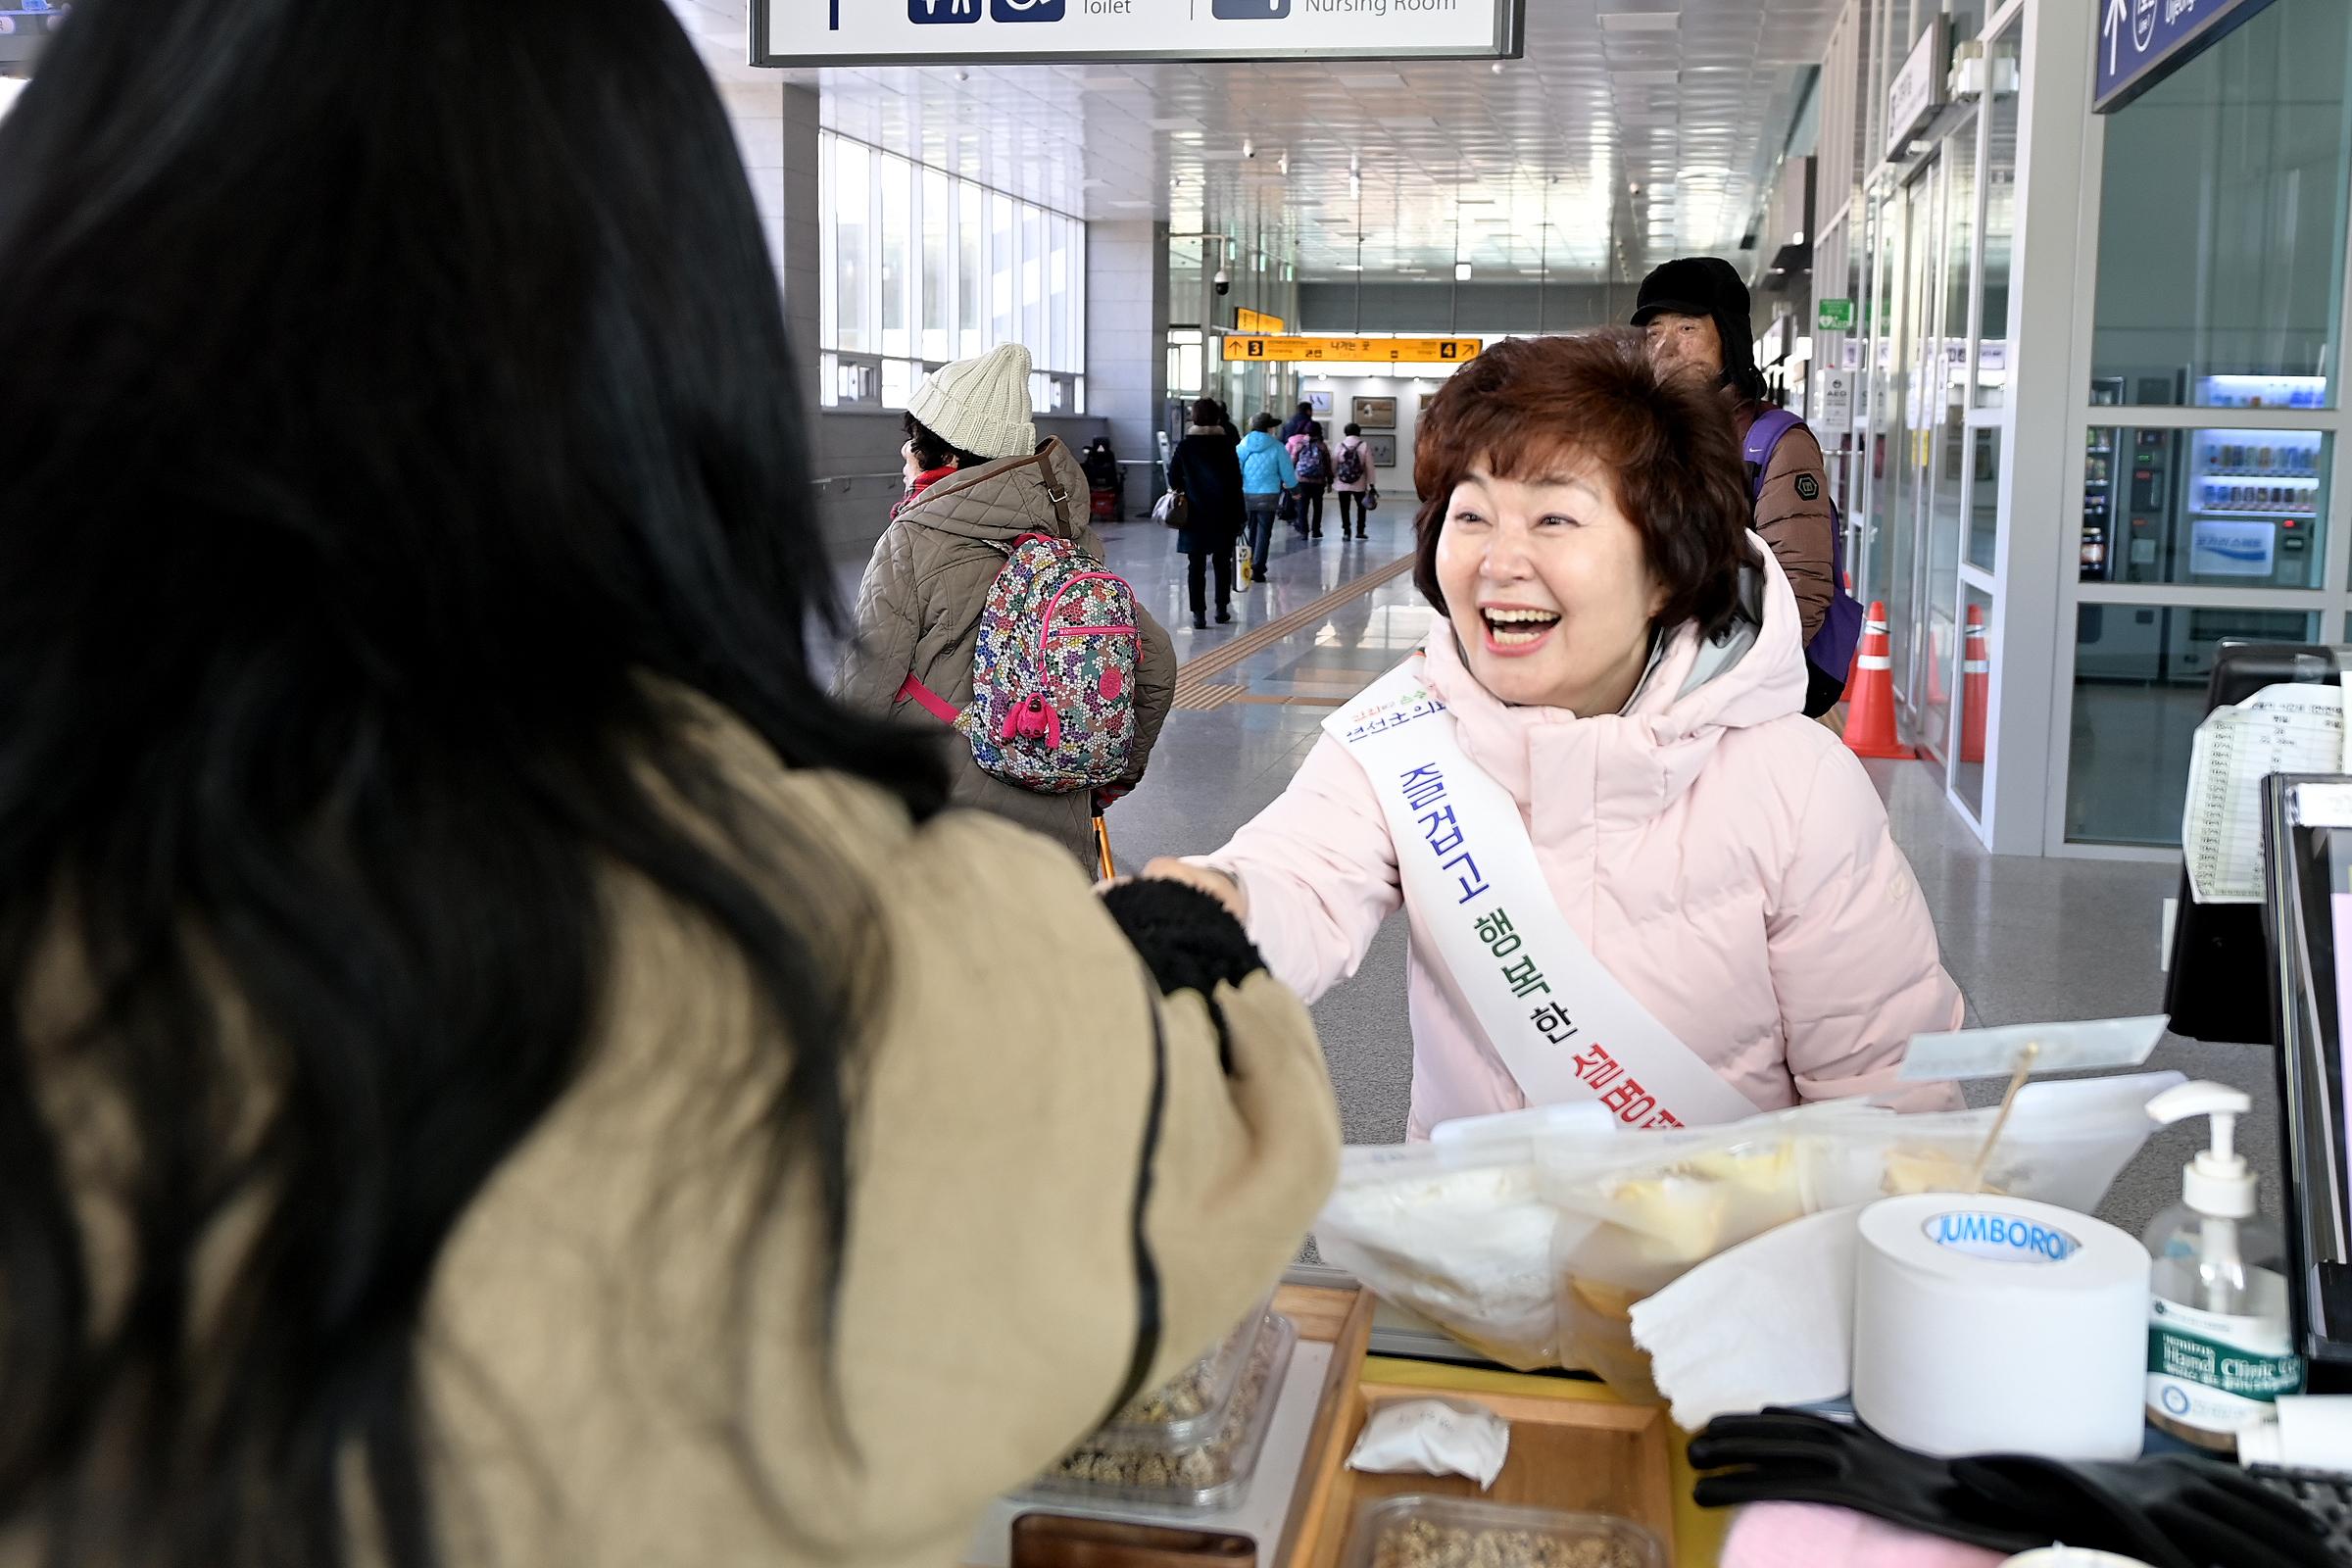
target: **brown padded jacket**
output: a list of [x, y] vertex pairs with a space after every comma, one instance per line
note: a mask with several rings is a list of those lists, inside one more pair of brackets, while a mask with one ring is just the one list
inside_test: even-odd
[[[1764, 539], [1780, 563], [1798, 603], [1802, 642], [1808, 645], [1820, 628], [1835, 596], [1834, 542], [1835, 521], [1822, 450], [1815, 435], [1801, 423], [1790, 428], [1778, 442], [1755, 502], [1753, 531]], [[1736, 429], [1742, 441], [1765, 406], [1744, 401], [1736, 412]]]
[[[1061, 440], [1050, 439], [1033, 456], [996, 462], [938, 480], [899, 514], [878, 540], [858, 595], [856, 643], [844, 658], [835, 693], [851, 709], [878, 716], [905, 710], [906, 721], [939, 728], [939, 719], [899, 696], [909, 672], [956, 710], [971, 702], [973, 662], [985, 602], [1011, 541], [1029, 531], [1069, 538], [1100, 561], [1103, 544], [1087, 519], [1089, 488], [1082, 467]], [[950, 754], [956, 804], [989, 811], [1052, 837], [1085, 864], [1094, 864], [1093, 808], [1088, 792], [1048, 796], [1009, 785], [981, 770], [961, 737], [942, 736]], [[1165, 630], [1138, 605], [1139, 662], [1134, 695], [1136, 744], [1124, 790], [1139, 783], [1174, 697], [1178, 667], [1173, 645]]]
[[[922, 825], [870, 784], [785, 767], [739, 720], [698, 698], [690, 729], [730, 788], [732, 832], [708, 831], [779, 909], [810, 909], [807, 846], [829, 857], [827, 911], [852, 894], [875, 914], [869, 941], [826, 959], [873, 967], [853, 1059], [849, 1230], [830, 1349], [821, 1327], [820, 1201], [806, 1178], [764, 1205], [765, 1107], [790, 1063], [737, 950], [709, 923], [631, 871], [604, 874], [605, 964], [584, 1072], [494, 1172], [443, 1247], [424, 1308], [417, 1368], [445, 1563], [465, 1568], [951, 1568], [989, 1501], [1037, 1474], [1105, 1417], [1129, 1382], [1163, 1383], [1236, 1324], [1287, 1267], [1335, 1176], [1341, 1129], [1323, 1058], [1305, 1006], [1261, 970], [1238, 985], [1163, 997], [1078, 867], [1047, 842], [980, 813], [954, 810]], [[111, 1197], [129, 1170], [102, 1086], [66, 1066], [45, 1093], [74, 1181], [104, 1312], [125, 1300], [128, 1220]], [[88, 1011], [76, 965], [61, 955], [28, 1004], [35, 1039], [57, 1039]], [[0, 1564], [43, 1562], [35, 1506], [0, 1537]], [[232, 1268], [252, 1230], [224, 1219], [199, 1269]], [[232, 1048], [240, 1009], [220, 999]]]

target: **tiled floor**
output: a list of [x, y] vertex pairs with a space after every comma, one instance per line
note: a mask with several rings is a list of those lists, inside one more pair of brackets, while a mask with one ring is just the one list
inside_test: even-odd
[[[1946, 962], [1977, 1020], [1989, 1025], [2161, 1011], [2160, 906], [2178, 876], [2174, 866], [1987, 856], [1945, 804], [1936, 777], [1922, 763], [1868, 763], [1936, 917]], [[1406, 574], [1350, 599], [1212, 678], [1245, 689], [1238, 699], [1171, 714], [1144, 785], [1109, 815], [1114, 845], [1123, 867], [1154, 855], [1211, 850], [1278, 795], [1314, 742], [1331, 705], [1394, 664], [1426, 634], [1434, 618]], [[1147, 520], [1104, 530], [1110, 564], [1131, 580], [1189, 661], [1227, 645], [1409, 552], [1410, 511], [1398, 506], [1376, 514], [1369, 542], [1299, 544], [1279, 528], [1270, 581], [1237, 598], [1234, 624], [1194, 632], [1183, 597], [1183, 562], [1166, 530]], [[1356, 977], [1315, 1007], [1350, 1142], [1393, 1142], [1403, 1136], [1410, 1078], [1410, 1044], [1403, 1011], [1404, 925], [1393, 920]], [[2274, 1057], [2268, 1050], [2203, 1046], [2169, 1036], [2152, 1064], [2235, 1083], [2258, 1098], [2240, 1142], [2267, 1175], [2266, 1211], [2277, 1213]], [[2179, 1195], [2179, 1171], [2203, 1135], [2192, 1128], [2159, 1135], [2114, 1189], [2102, 1213], [2134, 1232]]]

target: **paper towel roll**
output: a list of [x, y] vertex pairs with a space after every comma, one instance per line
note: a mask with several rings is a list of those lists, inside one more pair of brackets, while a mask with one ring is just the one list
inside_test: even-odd
[[1930, 1194], [1884, 1200], [1864, 1210], [1859, 1223], [1855, 1309], [1854, 1404], [1869, 1426], [1903, 1446], [1940, 1456], [2012, 1450], [2065, 1459], [2129, 1459], [2141, 1452], [2150, 1260], [2142, 1245], [2123, 1231], [2081, 1213], [2020, 1199]]

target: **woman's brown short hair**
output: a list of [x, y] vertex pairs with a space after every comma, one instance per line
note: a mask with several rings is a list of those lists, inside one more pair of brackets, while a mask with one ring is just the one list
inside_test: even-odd
[[1713, 392], [1659, 373], [1639, 332], [1609, 328], [1584, 335], [1505, 340], [1483, 354], [1446, 380], [1419, 416], [1414, 468], [1416, 487], [1425, 499], [1416, 517], [1415, 584], [1435, 608], [1447, 610], [1435, 573], [1437, 550], [1453, 490], [1474, 467], [1500, 478], [1537, 478], [1569, 458], [1595, 463], [1608, 471], [1620, 508], [1642, 532], [1649, 570], [1667, 594], [1656, 623], [1671, 627], [1690, 619], [1710, 636], [1730, 620], [1737, 605], [1740, 568], [1748, 563], [1752, 509], [1731, 412]]

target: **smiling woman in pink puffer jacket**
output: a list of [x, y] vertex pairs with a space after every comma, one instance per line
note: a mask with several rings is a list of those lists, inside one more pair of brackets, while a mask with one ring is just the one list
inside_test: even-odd
[[[1516, 802], [1543, 882], [1576, 936], [1630, 998], [1756, 1108], [1893, 1091], [1895, 1064], [1912, 1034], [1958, 1027], [1963, 1004], [1942, 967], [1930, 915], [1868, 776], [1835, 736], [1800, 713], [1807, 679], [1792, 591], [1751, 533], [1738, 449], [1714, 411], [1655, 373], [1636, 337], [1611, 334], [1504, 342], [1448, 380], [1425, 415], [1416, 460], [1420, 589], [1446, 616], [1415, 658], [1420, 684], [1450, 710], [1461, 753]], [[1354, 973], [1382, 922], [1403, 906], [1413, 930], [1408, 1001], [1416, 1052], [1411, 1136], [1451, 1118], [1521, 1108], [1529, 1100], [1440, 961], [1430, 921], [1453, 914], [1448, 899], [1408, 900], [1383, 800], [1358, 754], [1328, 734], [1282, 796], [1216, 854], [1147, 869], [1211, 890], [1240, 913], [1275, 974], [1311, 1001]], [[1908, 1087], [1907, 1109], [1958, 1103], [1948, 1086]]]

